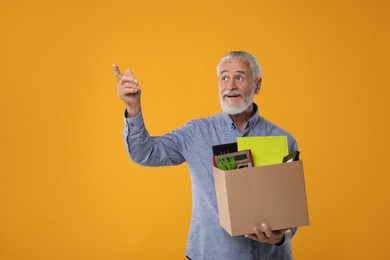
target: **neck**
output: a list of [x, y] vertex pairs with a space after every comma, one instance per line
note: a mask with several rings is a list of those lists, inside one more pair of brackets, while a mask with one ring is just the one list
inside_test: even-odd
[[229, 115], [237, 127], [242, 131], [244, 130], [250, 118], [253, 116], [254, 112], [253, 105], [250, 105], [247, 110], [239, 114], [233, 115]]

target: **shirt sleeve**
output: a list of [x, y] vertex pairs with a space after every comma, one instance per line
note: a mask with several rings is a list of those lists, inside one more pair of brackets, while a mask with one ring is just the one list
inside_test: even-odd
[[285, 235], [283, 239], [280, 243], [275, 245], [276, 246], [284, 246], [287, 242], [291, 240], [297, 231], [298, 229], [299, 228], [296, 227], [292, 228], [292, 232], [288, 233], [290, 234]]
[[190, 145], [193, 128], [190, 123], [169, 133], [161, 136], [150, 136], [145, 126], [141, 110], [141, 112], [136, 117], [130, 118], [124, 118], [125, 125], [124, 128], [124, 140], [128, 154], [134, 162], [144, 166], [159, 166], [178, 165], [184, 162], [187, 149]]
[[288, 144], [289, 148], [288, 146], [289, 153], [291, 153], [295, 151], [298, 151], [299, 147], [298, 149], [298, 145], [296, 139], [290, 135], [288, 137], [288, 142], [289, 146]]

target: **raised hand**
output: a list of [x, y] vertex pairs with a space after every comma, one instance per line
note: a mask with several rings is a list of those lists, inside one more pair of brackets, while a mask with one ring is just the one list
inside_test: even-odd
[[127, 117], [134, 117], [140, 113], [141, 107], [140, 101], [141, 89], [138, 84], [138, 80], [135, 78], [130, 69], [126, 69], [124, 75], [122, 75], [117, 64], [113, 64], [114, 74], [118, 78], [117, 91], [118, 95], [123, 101], [126, 105]]

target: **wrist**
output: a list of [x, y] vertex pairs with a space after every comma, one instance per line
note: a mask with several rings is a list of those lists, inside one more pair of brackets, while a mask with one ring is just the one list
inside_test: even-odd
[[131, 118], [137, 116], [140, 112], [141, 108], [139, 106], [135, 107], [131, 107], [127, 106], [126, 108], [126, 112], [125, 114], [127, 118]]

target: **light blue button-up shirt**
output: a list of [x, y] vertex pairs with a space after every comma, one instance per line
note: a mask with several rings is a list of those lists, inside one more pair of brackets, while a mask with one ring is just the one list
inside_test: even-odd
[[191, 176], [192, 190], [192, 216], [187, 244], [186, 255], [193, 260], [244, 260], [263, 259], [282, 260], [292, 259], [291, 245], [290, 240], [296, 231], [296, 227], [291, 234], [285, 236], [284, 243], [279, 246], [253, 241], [243, 236], [232, 237], [220, 226], [213, 178], [212, 145], [236, 142], [238, 137], [247, 136], [271, 136], [286, 135], [288, 139], [289, 152], [298, 150], [295, 139], [287, 132], [274, 124], [259, 116], [258, 109], [254, 103], [254, 113], [243, 132], [238, 129], [228, 114], [223, 112], [207, 118], [193, 120], [170, 133], [160, 136], [150, 136], [144, 125], [142, 113], [133, 118], [125, 118], [125, 124], [124, 137], [129, 155], [134, 162], [146, 166], [157, 166], [176, 165], [187, 162]]

